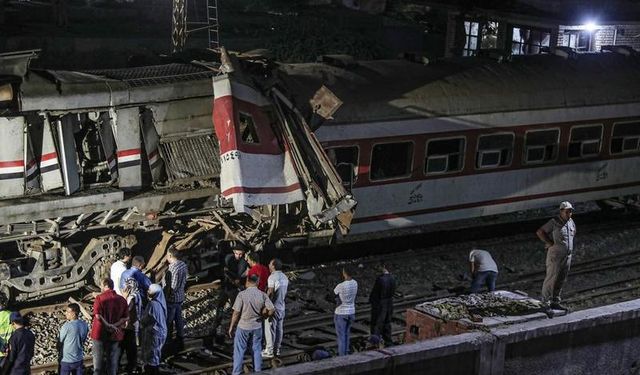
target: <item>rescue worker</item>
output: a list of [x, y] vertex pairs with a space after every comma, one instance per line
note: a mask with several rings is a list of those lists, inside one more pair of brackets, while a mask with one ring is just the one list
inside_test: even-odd
[[145, 374], [159, 374], [159, 370], [162, 348], [165, 342], [167, 335], [167, 307], [162, 287], [158, 284], [150, 284], [148, 291], [148, 297], [149, 301], [140, 320], [141, 328], [142, 354], [144, 362], [144, 366]]
[[369, 297], [369, 301], [372, 307], [371, 312], [371, 335], [384, 339], [385, 346], [389, 346], [393, 345], [391, 330], [391, 319], [393, 312], [393, 298], [396, 288], [396, 283], [392, 274], [390, 273], [386, 264], [381, 262], [379, 266], [380, 274], [376, 279]]
[[572, 219], [573, 207], [571, 203], [567, 201], [562, 201], [559, 207], [559, 212], [558, 216], [551, 219], [545, 224], [537, 230], [536, 234], [539, 239], [544, 242], [547, 253], [546, 260], [546, 275], [543, 283], [542, 292], [542, 302], [552, 309], [568, 310], [560, 304], [562, 289], [567, 277], [571, 264], [572, 254], [574, 247], [574, 238], [576, 234], [576, 226]]

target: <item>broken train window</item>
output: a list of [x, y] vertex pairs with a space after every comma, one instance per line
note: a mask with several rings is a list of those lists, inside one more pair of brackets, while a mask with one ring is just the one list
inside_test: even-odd
[[371, 160], [371, 168], [370, 177], [372, 181], [394, 178], [408, 177], [411, 173], [413, 156], [413, 142], [399, 142], [395, 143], [377, 144], [373, 146]]
[[357, 146], [344, 146], [342, 147], [334, 147], [326, 149], [327, 156], [335, 168], [342, 181], [344, 186], [351, 186], [357, 179], [357, 174], [359, 155], [359, 150]]
[[545, 130], [528, 131], [525, 136], [525, 162], [528, 164], [544, 163], [553, 161], [557, 158], [559, 145], [559, 129], [549, 129]]
[[425, 171], [427, 175], [431, 174], [448, 173], [460, 171], [463, 167], [463, 158], [465, 146], [465, 138], [461, 137], [456, 138], [432, 140], [428, 141], [426, 150]]
[[255, 144], [260, 142], [255, 124], [252, 116], [248, 114], [240, 112], [239, 115], [239, 127], [241, 139], [243, 143]]
[[611, 143], [611, 153], [613, 154], [633, 152], [640, 150], [640, 122], [630, 122], [628, 123], [616, 123], [614, 126]]
[[603, 126], [601, 125], [591, 125], [587, 126], [576, 126], [572, 128], [568, 150], [568, 158], [582, 158], [591, 156], [595, 156], [599, 155], [601, 142]]
[[510, 133], [504, 134], [493, 134], [480, 136], [478, 140], [478, 146], [476, 156], [476, 168], [481, 169], [502, 167], [510, 165], [513, 157], [514, 138], [514, 134]]

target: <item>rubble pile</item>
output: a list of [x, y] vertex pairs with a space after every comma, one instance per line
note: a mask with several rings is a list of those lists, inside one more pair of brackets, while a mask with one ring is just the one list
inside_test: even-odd
[[504, 316], [523, 315], [541, 310], [543, 306], [539, 301], [527, 298], [525, 299], [513, 299], [497, 294], [487, 293], [485, 294], [473, 294], [439, 299], [435, 301], [426, 302], [416, 306], [416, 309], [431, 315], [439, 317], [445, 320], [456, 320], [463, 319], [476, 320], [476, 316], [484, 317], [497, 316]]

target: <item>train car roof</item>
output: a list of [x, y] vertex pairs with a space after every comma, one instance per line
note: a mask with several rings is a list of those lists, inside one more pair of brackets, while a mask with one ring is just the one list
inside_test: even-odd
[[211, 77], [214, 73], [204, 68], [188, 64], [173, 64], [121, 69], [83, 71], [31, 70], [20, 86], [22, 111], [57, 110], [62, 111], [89, 108], [100, 108], [149, 102], [156, 102], [213, 95]]
[[362, 61], [350, 67], [339, 67], [322, 63], [296, 64], [284, 64], [280, 66], [282, 73], [280, 77], [298, 106], [310, 111], [309, 100], [323, 84], [335, 93], [344, 103], [326, 125], [431, 117], [460, 116], [474, 114], [602, 105], [640, 102], [640, 59], [636, 56], [625, 56], [615, 53], [580, 54], [574, 59], [567, 59], [554, 55], [542, 55], [517, 57], [507, 62], [478, 58], [466, 58], [424, 65], [403, 60]]

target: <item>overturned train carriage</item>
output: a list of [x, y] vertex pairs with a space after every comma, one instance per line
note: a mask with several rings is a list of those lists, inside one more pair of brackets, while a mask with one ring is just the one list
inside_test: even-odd
[[[169, 245], [186, 250], [192, 274], [204, 272], [217, 264], [215, 246], [204, 241], [235, 240], [254, 246], [296, 236], [303, 239], [309, 232], [332, 237], [334, 225], [330, 220], [308, 224], [309, 218], [302, 196], [319, 199], [326, 191], [302, 189], [299, 198], [285, 203], [263, 199], [258, 206], [246, 202], [235, 207], [252, 215], [238, 214], [231, 199], [225, 199], [220, 190], [221, 159], [218, 140], [212, 122], [213, 87], [212, 76], [221, 74], [215, 65], [172, 64], [126, 69], [76, 72], [28, 69], [30, 60], [38, 56], [36, 51], [0, 55], [0, 241], [3, 250], [0, 265], [0, 283], [2, 291], [18, 300], [30, 300], [71, 291], [106, 276], [118, 248], [138, 245], [137, 251], [146, 253], [149, 269], [162, 271], [164, 253]], [[238, 115], [231, 111], [224, 120], [232, 121]], [[322, 173], [335, 175], [329, 164]], [[278, 149], [278, 139], [274, 136], [272, 149]], [[298, 164], [291, 169], [296, 173], [303, 167]], [[259, 186], [243, 186], [249, 189], [265, 189]], [[154, 236], [139, 233], [161, 233]]]

